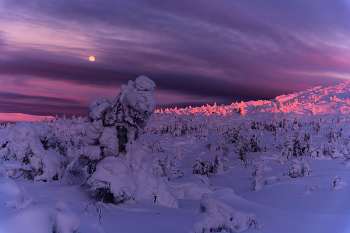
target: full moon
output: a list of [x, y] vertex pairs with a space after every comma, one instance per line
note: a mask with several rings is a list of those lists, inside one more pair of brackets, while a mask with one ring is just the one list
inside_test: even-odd
[[89, 59], [89, 61], [94, 62], [95, 61], [95, 57], [94, 56], [90, 56]]

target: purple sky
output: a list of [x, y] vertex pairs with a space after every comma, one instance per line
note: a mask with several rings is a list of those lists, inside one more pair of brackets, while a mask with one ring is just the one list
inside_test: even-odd
[[[82, 115], [86, 113], [88, 103], [91, 99], [107, 97], [112, 100], [118, 94], [120, 85], [143, 74], [154, 80], [156, 84], [157, 108], [171, 107], [200, 106], [207, 103], [227, 104], [243, 100], [269, 99], [281, 94], [286, 94], [316, 86], [329, 86], [350, 79], [350, 1], [298, 0], [252, 0], [246, 1], [222, 0], [172, 0], [137, 1], [67, 0], [52, 1], [42, 0], [1, 0], [0, 5], [0, 113], [23, 113], [35, 115]], [[88, 59], [92, 55], [96, 57], [96, 61], [90, 63]]]

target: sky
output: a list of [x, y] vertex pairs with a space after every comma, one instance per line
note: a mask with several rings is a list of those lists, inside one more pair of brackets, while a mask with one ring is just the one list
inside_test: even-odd
[[[0, 0], [0, 117], [5, 114], [28, 114], [36, 116], [86, 115], [89, 101], [95, 98], [108, 98], [112, 101], [119, 92], [120, 85], [136, 79], [140, 75], [146, 75], [156, 82], [157, 108], [199, 106], [209, 103], [226, 104], [236, 102], [271, 98], [316, 86], [334, 85], [350, 79], [350, 0], [251, 0], [247, 1], [231, 0], [150, 0], [107, 1], [99, 0]], [[96, 57], [94, 62], [89, 61], [90, 56]]]

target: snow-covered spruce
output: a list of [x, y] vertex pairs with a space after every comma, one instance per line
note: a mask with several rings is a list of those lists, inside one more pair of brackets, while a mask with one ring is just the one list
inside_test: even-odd
[[9, 170], [8, 173], [11, 178], [19, 172], [23, 172], [17, 179], [24, 179], [50, 181], [59, 179], [63, 176], [63, 172], [67, 163], [67, 159], [55, 150], [50, 148], [44, 149], [42, 142], [46, 140], [49, 136], [50, 130], [43, 126], [37, 125], [33, 125], [27, 122], [23, 122], [18, 124], [17, 124], [11, 129], [6, 138], [6, 142], [2, 146], [0, 152], [0, 158], [6, 160], [13, 158], [21, 162], [26, 165], [30, 165], [30, 170], [26, 170], [21, 168]]
[[89, 145], [81, 148], [78, 161], [86, 177], [85, 182], [91, 185], [90, 189], [93, 195], [101, 195], [112, 200], [116, 203], [126, 202], [131, 203], [142, 200], [146, 198], [158, 204], [170, 207], [178, 207], [177, 200], [174, 196], [162, 177], [160, 177], [164, 172], [159, 171], [163, 168], [153, 161], [151, 156], [139, 145], [139, 131], [145, 127], [149, 118], [154, 112], [156, 105], [156, 99], [153, 93], [156, 84], [146, 76], [141, 75], [134, 81], [129, 81], [127, 85], [122, 85], [120, 89], [121, 91], [112, 102], [107, 99], [94, 99], [89, 104], [89, 118], [90, 122], [86, 128], [86, 137]]
[[301, 176], [301, 169], [299, 161], [297, 159], [293, 159], [292, 162], [291, 166], [291, 170], [288, 175], [293, 178], [296, 178]]
[[194, 218], [192, 228], [190, 233], [215, 232], [219, 232], [223, 230], [233, 233], [241, 232], [247, 229], [253, 225], [255, 225], [255, 228], [259, 230], [263, 228], [263, 225], [255, 219], [255, 214], [246, 214], [235, 210], [231, 207], [222, 202], [215, 199], [208, 193], [204, 193], [200, 202], [194, 214]]

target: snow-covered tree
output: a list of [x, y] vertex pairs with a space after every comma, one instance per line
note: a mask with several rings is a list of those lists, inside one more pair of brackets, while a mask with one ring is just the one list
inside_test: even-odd
[[319, 121], [316, 126], [315, 128], [316, 132], [317, 135], [321, 135], [323, 132], [323, 127], [321, 121]]
[[254, 132], [250, 140], [250, 151], [253, 152], [261, 152], [262, 150], [260, 146], [259, 147], [260, 141], [257, 136], [255, 132]]
[[289, 134], [288, 133], [285, 137], [283, 147], [281, 152], [282, 156], [286, 158], [287, 159], [291, 158], [293, 155], [294, 150], [293, 145], [293, 139], [291, 135]]
[[309, 167], [308, 163], [304, 162], [302, 165], [301, 174], [300, 172], [301, 176], [308, 176], [314, 171]]
[[291, 166], [291, 170], [288, 174], [290, 177], [295, 178], [300, 177], [301, 173], [301, 169], [299, 161], [297, 159], [293, 159], [292, 162]]
[[331, 149], [330, 154], [332, 158], [337, 158], [341, 156], [341, 154], [338, 150], [338, 146], [336, 141], [332, 141], [331, 145]]
[[303, 144], [302, 148], [304, 156], [305, 155], [310, 156], [311, 153], [313, 152], [314, 148], [312, 148], [313, 144], [312, 139], [312, 134], [308, 132], [306, 134], [305, 132]]
[[217, 154], [215, 158], [214, 164], [213, 173], [219, 174], [223, 174], [224, 171], [223, 167], [222, 158], [221, 160], [221, 155]]
[[336, 189], [334, 188], [339, 185], [341, 183], [341, 179], [338, 175], [336, 176], [335, 177], [330, 186], [331, 186], [332, 189]]
[[86, 137], [89, 145], [81, 148], [79, 152], [79, 156], [78, 162], [86, 175], [85, 182], [91, 185], [92, 194], [99, 194], [106, 197], [110, 197], [115, 203], [126, 202], [130, 203], [141, 200], [145, 197], [157, 203], [165, 206], [174, 207], [178, 206], [177, 201], [162, 177], [156, 176], [153, 169], [154, 165], [152, 157], [144, 151], [138, 141], [139, 137], [139, 131], [145, 127], [149, 118], [154, 112], [156, 105], [156, 99], [153, 93], [156, 84], [146, 76], [141, 75], [134, 81], [129, 81], [127, 85], [122, 85], [119, 93], [113, 101], [106, 99], [94, 99], [89, 104], [89, 111], [88, 113], [90, 122], [86, 128]]
[[193, 166], [193, 174], [205, 175], [209, 177], [214, 171], [214, 165], [209, 161], [201, 161], [198, 157], [194, 165]]
[[294, 138], [293, 141], [293, 156], [297, 157], [302, 156], [303, 152], [302, 142], [301, 139], [300, 134], [297, 130]]

